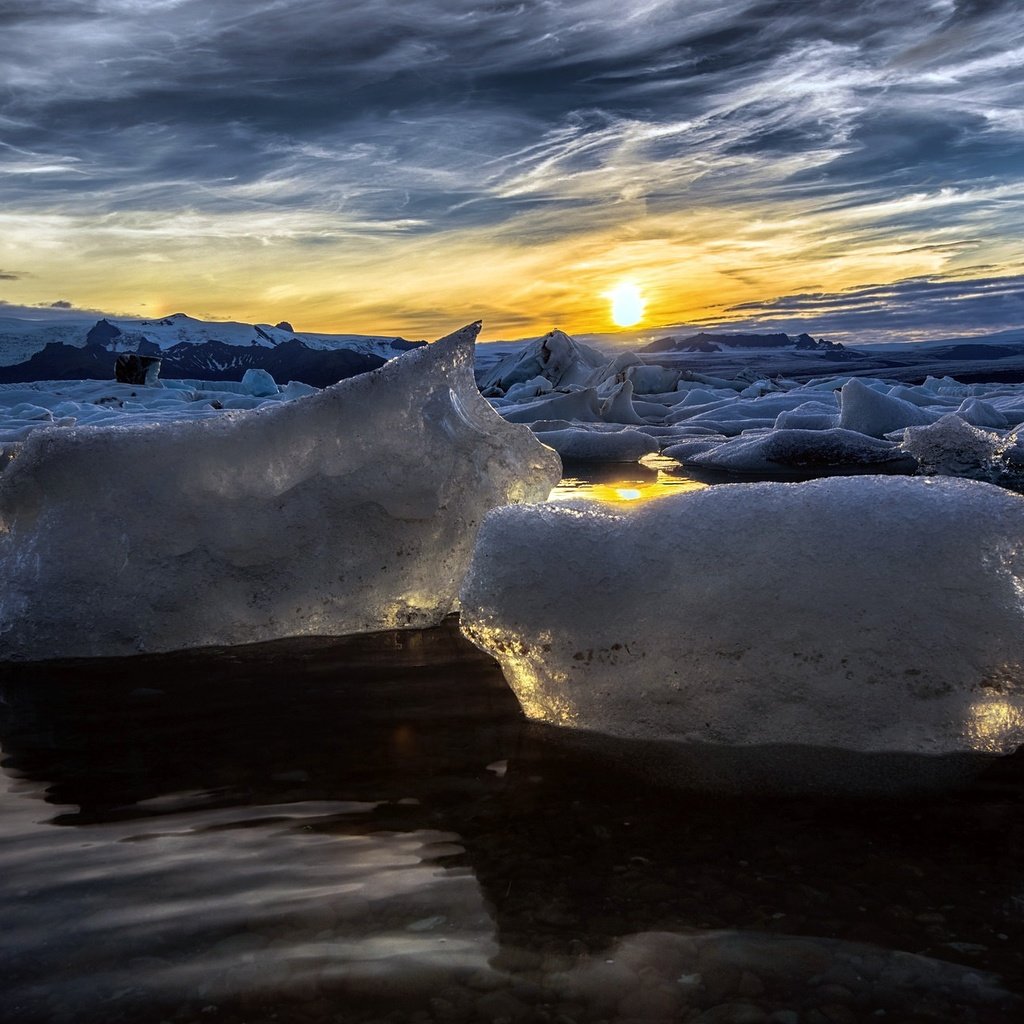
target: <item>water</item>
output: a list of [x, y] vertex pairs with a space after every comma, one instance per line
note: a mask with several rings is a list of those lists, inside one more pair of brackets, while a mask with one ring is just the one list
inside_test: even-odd
[[344, 641], [287, 641], [246, 649], [8, 670], [0, 719], [3, 760], [0, 962], [7, 1021], [190, 1021], [761, 1020], [794, 1021], [1017, 1021], [1013, 994], [1024, 995], [1024, 772], [1009, 761], [964, 792], [907, 805], [816, 800], [726, 800], [659, 789], [528, 726], [494, 665], [463, 643], [449, 622], [441, 630]]
[[[437, 630], [338, 640], [318, 639], [115, 661], [4, 667], [0, 697], [0, 1021], [88, 1024], [293, 1022], [656, 1021], [798, 1024], [861, 1022], [1009, 1022], [1024, 1019], [1024, 767], [1020, 756], [1002, 761], [965, 791], [902, 802], [817, 798], [724, 798], [663, 788], [623, 764], [564, 744], [556, 731], [528, 724], [493, 662], [465, 643], [452, 620]], [[626, 476], [563, 483], [568, 496], [624, 491], [627, 504], [683, 484], [632, 466]]]
[[703, 489], [709, 484], [682, 472], [677, 461], [658, 455], [645, 456], [642, 462], [627, 465], [583, 463], [565, 465], [565, 475], [548, 499], [554, 501], [583, 500], [608, 503], [624, 508], [671, 495]]

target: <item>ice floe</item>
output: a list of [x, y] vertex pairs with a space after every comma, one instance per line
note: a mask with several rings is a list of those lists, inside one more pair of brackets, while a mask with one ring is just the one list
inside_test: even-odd
[[[599, 353], [556, 331], [505, 356], [503, 361], [479, 375], [482, 388], [502, 416], [512, 422], [530, 423], [536, 432], [551, 431], [556, 420], [563, 430], [613, 426], [637, 428], [660, 440], [662, 451], [687, 467], [786, 480], [794, 473], [877, 471], [967, 476], [1017, 487], [1021, 468], [1007, 466], [1017, 443], [1004, 441], [1024, 420], [1024, 384], [966, 384], [949, 377], [926, 376], [920, 385], [870, 376], [828, 376], [799, 380], [761, 372], [748, 362], [738, 361], [729, 375], [722, 365], [719, 373], [701, 372], [676, 360], [665, 366], [655, 362], [665, 354], [623, 352], [602, 362]], [[552, 435], [548, 441], [573, 458], [600, 458], [600, 446], [607, 444], [610, 459], [627, 459], [632, 448], [625, 442]], [[988, 458], [965, 457], [964, 444], [974, 428], [996, 437]], [[719, 444], [701, 446], [699, 457], [685, 442], [690, 438], [713, 437]]]
[[[543, 500], [560, 476], [560, 460], [527, 429], [503, 422], [481, 397], [472, 378], [476, 324], [428, 347], [411, 351], [374, 371], [310, 395], [244, 412], [219, 412], [135, 426], [109, 425], [37, 430], [9, 451], [0, 478], [0, 660], [109, 655], [257, 641], [289, 635], [350, 633], [434, 624], [452, 609], [483, 513], [498, 504]], [[166, 403], [197, 404], [187, 392], [159, 389]], [[60, 414], [40, 401], [39, 410], [16, 407], [21, 417]]]
[[700, 441], [700, 450], [694, 450], [693, 443], [666, 447], [665, 455], [677, 458], [686, 465], [700, 469], [711, 469], [749, 475], [764, 474], [774, 475], [790, 470], [798, 473], [817, 474], [840, 469], [874, 472], [913, 473], [918, 467], [917, 459], [895, 442], [876, 438], [841, 428], [818, 430], [784, 428], [747, 434], [714, 445]]
[[[1024, 738], [1024, 498], [984, 483], [951, 479], [866, 476], [795, 483], [732, 484], [674, 496], [622, 513], [611, 507], [534, 506], [497, 509], [486, 518], [462, 593], [462, 628], [473, 641], [497, 658], [528, 716], [576, 732], [690, 749], [841, 751], [856, 755], [993, 755], [1011, 752]], [[806, 785], [815, 786], [812, 755]]]

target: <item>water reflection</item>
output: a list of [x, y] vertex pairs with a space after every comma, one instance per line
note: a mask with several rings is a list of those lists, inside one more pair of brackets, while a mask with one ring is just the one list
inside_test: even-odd
[[1015, 1018], [1008, 991], [1024, 991], [1023, 789], [1019, 774], [1007, 771], [960, 795], [902, 806], [802, 800], [750, 801], [682, 795], [642, 782], [620, 766], [558, 744], [526, 722], [493, 663], [460, 641], [450, 626], [429, 633], [336, 643], [319, 640], [124, 662], [11, 669], [2, 686], [0, 741], [4, 750], [0, 866], [0, 974], [10, 1016], [22, 1022], [291, 1021], [659, 1020], [768, 1019], [874, 1020], [879, 1009], [895, 1020], [1004, 1022]]
[[567, 463], [564, 468], [564, 476], [548, 499], [552, 501], [590, 500], [617, 505], [624, 508], [636, 506], [671, 495], [704, 489], [708, 484], [681, 473], [673, 473], [671, 469], [679, 470], [679, 464], [674, 460], [651, 454], [636, 464]]

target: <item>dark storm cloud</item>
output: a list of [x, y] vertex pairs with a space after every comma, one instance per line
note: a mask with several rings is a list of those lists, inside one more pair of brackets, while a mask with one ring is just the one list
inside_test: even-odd
[[760, 326], [775, 325], [776, 329], [808, 330], [815, 334], [840, 335], [854, 343], [858, 340], [877, 341], [946, 336], [955, 331], [976, 335], [1024, 324], [1024, 275], [1002, 277], [973, 277], [966, 279], [920, 277], [833, 293], [801, 293], [780, 297], [764, 303], [750, 302], [729, 307], [716, 322]]
[[21, 275], [16, 273], [2, 270], [0, 270], [0, 280], [20, 280]]

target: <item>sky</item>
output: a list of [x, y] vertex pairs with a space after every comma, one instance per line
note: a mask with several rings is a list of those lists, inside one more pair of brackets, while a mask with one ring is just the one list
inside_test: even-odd
[[486, 3], [425, 0], [4, 0], [0, 4], [0, 316], [163, 315], [180, 311], [205, 318], [293, 324], [297, 329], [435, 337], [482, 317], [485, 337], [524, 337], [558, 326], [571, 333], [614, 332], [608, 295], [626, 283], [645, 303], [639, 331], [723, 327], [799, 331], [845, 341], [934, 339], [1024, 326], [1024, 23], [1017, 0], [532, 0]]

